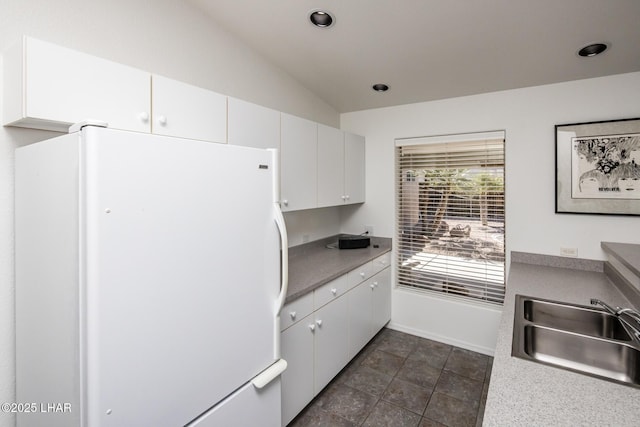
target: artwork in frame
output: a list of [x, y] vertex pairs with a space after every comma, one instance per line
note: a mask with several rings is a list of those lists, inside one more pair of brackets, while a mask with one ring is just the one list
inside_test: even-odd
[[556, 213], [600, 214], [621, 215], [640, 215], [640, 118], [606, 121], [555, 125], [556, 149]]

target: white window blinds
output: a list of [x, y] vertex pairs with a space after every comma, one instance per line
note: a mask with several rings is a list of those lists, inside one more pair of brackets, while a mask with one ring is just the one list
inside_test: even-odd
[[454, 297], [501, 304], [504, 296], [504, 132], [482, 133], [396, 140], [396, 227], [397, 233], [396, 272], [398, 285], [430, 291]]

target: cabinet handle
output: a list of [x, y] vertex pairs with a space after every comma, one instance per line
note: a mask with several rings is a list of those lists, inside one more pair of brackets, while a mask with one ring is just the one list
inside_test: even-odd
[[282, 203], [284, 206], [288, 206], [288, 199], [287, 201], [286, 199], [282, 201]]
[[139, 114], [139, 119], [143, 122], [147, 122], [149, 119], [149, 114], [147, 112], [143, 112]]
[[315, 331], [315, 324], [312, 324], [308, 325], [309, 329], [313, 332]]
[[349, 197], [351, 196], [347, 195], [345, 196], [346, 200], [349, 200], [351, 198]]
[[370, 288], [373, 290], [375, 287], [375, 285], [374, 284], [370, 284]]
[[342, 195], [344, 196], [341, 196], [341, 198], [343, 201], [346, 200], [346, 196]]
[[363, 279], [365, 276], [365, 272], [360, 272], [359, 274]]
[[165, 126], [167, 123], [167, 118], [164, 116], [159, 116], [158, 119], [159, 124], [163, 126]]
[[320, 319], [316, 321], [316, 323], [318, 326], [319, 327], [323, 326], [322, 325], [322, 320]]
[[290, 312], [290, 316], [292, 320], [295, 320], [297, 313], [295, 311], [291, 311], [293, 312]]
[[331, 293], [335, 296], [337, 294], [337, 290], [336, 288], [332, 288], [331, 291]]

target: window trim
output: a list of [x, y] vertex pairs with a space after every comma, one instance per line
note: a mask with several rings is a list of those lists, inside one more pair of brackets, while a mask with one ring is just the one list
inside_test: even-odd
[[[502, 259], [500, 267], [502, 271], [502, 286], [493, 294], [489, 277], [484, 284], [475, 285], [472, 278], [468, 286], [463, 286], [463, 289], [479, 292], [485, 291], [484, 297], [474, 296], [469, 292], [463, 296], [451, 291], [451, 283], [455, 283], [455, 279], [464, 285], [465, 281], [461, 275], [456, 276], [443, 273], [437, 279], [433, 279], [431, 284], [427, 281], [421, 284], [419, 280], [411, 284], [402, 282], [409, 282], [406, 268], [402, 267], [406, 254], [416, 250], [410, 241], [407, 245], [402, 242], [411, 238], [403, 235], [407, 231], [406, 220], [407, 211], [403, 209], [401, 189], [407, 169], [402, 167], [401, 154], [404, 148], [405, 153], [415, 151], [418, 157], [424, 153], [429, 160], [432, 153], [438, 152], [443, 154], [443, 163], [447, 163], [446, 156], [455, 157], [456, 153], [463, 153], [461, 164], [468, 169], [467, 162], [471, 163], [469, 159], [476, 161], [474, 157], [463, 157], [477, 149], [479, 160], [483, 153], [487, 153], [497, 147], [501, 157], [496, 158], [495, 166], [502, 170], [501, 202], [503, 207], [501, 211], [503, 226], [505, 221], [505, 165], [506, 131], [496, 131], [455, 134], [410, 138], [400, 138], [395, 140], [395, 154], [394, 182], [396, 251], [394, 259], [396, 286], [406, 290], [416, 290], [449, 299], [463, 300], [469, 302], [494, 306], [503, 304], [506, 291], [506, 241], [502, 241]], [[495, 161], [491, 159], [484, 163], [478, 161], [480, 168], [489, 167]], [[443, 255], [445, 259], [437, 262], [444, 263], [451, 262], [455, 269], [454, 261]], [[443, 279], [441, 289], [436, 289], [435, 282]], [[482, 144], [493, 149], [482, 149], [476, 148]], [[418, 195], [418, 205], [423, 199]], [[505, 230], [501, 232], [504, 239]], [[453, 165], [450, 170], [457, 169]], [[444, 271], [449, 272], [445, 266]], [[421, 273], [427, 271], [426, 267]]]

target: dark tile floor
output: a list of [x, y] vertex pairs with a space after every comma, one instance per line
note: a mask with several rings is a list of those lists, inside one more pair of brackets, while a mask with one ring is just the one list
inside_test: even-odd
[[385, 426], [400, 427], [404, 426], [425, 427], [448, 426], [452, 427], [481, 426], [484, 410], [493, 358], [481, 354], [385, 328], [358, 355], [289, 425], [293, 427], [320, 426]]

